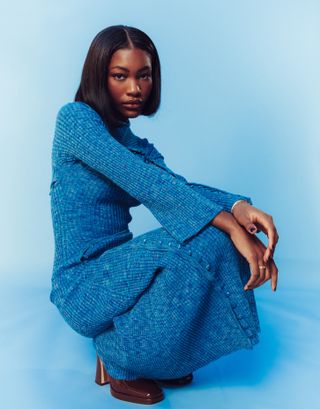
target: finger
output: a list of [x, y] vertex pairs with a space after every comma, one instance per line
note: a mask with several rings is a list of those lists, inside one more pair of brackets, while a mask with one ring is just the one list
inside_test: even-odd
[[[252, 235], [256, 235], [254, 234], [258, 233], [264, 229], [262, 225], [257, 221], [253, 222], [255, 223], [249, 223], [247, 227], [247, 229]], [[265, 232], [264, 230], [265, 234], [266, 234], [266, 229]], [[251, 230], [253, 227], [253, 231]]]
[[273, 260], [272, 259], [271, 279], [271, 287], [273, 291], [276, 291], [277, 287], [278, 277], [278, 269]]
[[263, 259], [265, 263], [266, 261], [266, 263], [272, 259], [273, 259], [275, 250], [275, 247], [272, 248], [268, 247], [264, 250], [264, 254]]
[[[259, 248], [262, 252], [264, 254], [263, 258], [263, 262], [267, 265], [272, 259], [273, 261], [274, 250], [269, 250], [266, 247], [260, 240], [257, 236], [253, 236], [253, 240], [255, 241]], [[267, 261], [265, 255], [265, 254], [267, 251]]]
[[[253, 239], [255, 241], [263, 255], [262, 257], [263, 259], [263, 263], [267, 264], [273, 257], [273, 251], [268, 249], [260, 240], [257, 236], [254, 236]], [[268, 257], [268, 259], [265, 258], [265, 254], [267, 253]]]
[[259, 259], [258, 265], [260, 277], [259, 278], [256, 282], [255, 285], [255, 287], [258, 287], [264, 282], [266, 274], [267, 267], [263, 261], [262, 258], [260, 261]]
[[270, 261], [269, 263], [267, 263], [266, 267], [267, 267], [265, 271], [266, 271], [265, 275], [264, 280], [260, 282], [258, 286], [261, 286], [262, 285], [271, 278], [272, 268]]
[[273, 249], [272, 249], [269, 247], [267, 247], [264, 253], [263, 258], [264, 263], [267, 263], [269, 259], [273, 256]]
[[267, 270], [266, 269], [266, 274], [264, 282], [262, 283], [263, 285], [266, 281], [270, 280], [272, 271], [271, 263], [268, 263]]
[[[266, 270], [265, 276], [265, 280], [260, 282], [260, 286], [261, 285], [265, 282], [271, 278], [271, 283], [272, 289], [277, 287], [278, 270], [273, 259], [273, 253], [271, 250], [271, 254], [266, 265], [267, 269]], [[244, 288], [246, 290], [251, 288], [248, 287], [253, 287], [254, 285], [254, 276], [254, 271], [257, 271], [257, 267], [254, 266], [258, 266], [258, 264], [255, 260], [248, 263], [250, 264], [251, 277], [245, 285]], [[262, 253], [262, 254], [266, 251], [266, 247], [265, 246], [258, 237], [254, 235], [252, 238]], [[260, 263], [260, 265], [261, 265], [265, 263]], [[278, 237], [277, 235], [277, 239], [278, 241]]]
[[[264, 213], [263, 215], [259, 215], [257, 220], [255, 221], [255, 225], [263, 231], [267, 236], [269, 240], [268, 248], [270, 249], [266, 255], [267, 256], [268, 255], [270, 250], [274, 250], [279, 237], [271, 215]], [[268, 257], [265, 257], [265, 263]]]
[[266, 263], [271, 257], [272, 259], [275, 250], [276, 244], [278, 241], [279, 237], [277, 231], [272, 229], [272, 233], [268, 233], [270, 234], [269, 240], [269, 243], [267, 248], [265, 251], [264, 257], [263, 258]]
[[256, 221], [255, 222], [256, 227], [257, 225], [258, 231], [259, 232], [261, 231], [267, 235], [267, 231], [266, 227], [262, 224]]
[[269, 251], [274, 249], [275, 248], [276, 240], [276, 231], [275, 227], [272, 222], [272, 224], [267, 224], [267, 235], [269, 240], [268, 247]]
[[244, 289], [250, 289], [255, 286], [256, 282], [260, 279], [260, 272], [258, 266], [258, 262], [259, 261], [255, 260], [250, 263], [251, 276], [245, 286]]
[[247, 231], [248, 229], [249, 233], [253, 235], [257, 233], [258, 231], [258, 229], [256, 225], [254, 224], [249, 224], [247, 227]]

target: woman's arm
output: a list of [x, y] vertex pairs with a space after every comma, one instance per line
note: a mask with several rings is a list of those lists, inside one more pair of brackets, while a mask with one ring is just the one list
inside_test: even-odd
[[161, 167], [166, 170], [195, 191], [201, 195], [218, 204], [223, 207], [224, 210], [230, 213], [233, 205], [236, 201], [240, 200], [244, 200], [251, 205], [253, 204], [251, 198], [247, 196], [233, 193], [207, 185], [193, 182], [188, 182], [188, 180], [180, 174], [176, 173], [166, 165], [163, 155], [158, 151], [156, 147], [145, 138], [152, 147], [151, 154], [150, 158], [153, 163]]
[[253, 203], [250, 197], [239, 194], [232, 193], [227, 191], [202, 184], [191, 182], [187, 184], [199, 193], [210, 199], [223, 206], [224, 210], [230, 213], [233, 205], [236, 201], [241, 200], [245, 200], [248, 204], [252, 205]]
[[63, 106], [58, 112], [55, 131], [55, 142], [58, 150], [63, 154], [82, 161], [92, 168], [104, 175], [147, 207], [153, 214], [164, 228], [179, 242], [184, 242], [196, 234], [216, 217], [223, 210], [222, 206], [200, 194], [178, 178], [159, 167], [153, 166], [145, 162], [116, 140], [110, 133], [97, 112], [87, 104], [79, 102], [71, 102]]
[[222, 230], [228, 234], [231, 235], [233, 231], [239, 228], [240, 227], [238, 223], [232, 214], [223, 210], [223, 211], [218, 214], [211, 222], [211, 226], [212, 225]]

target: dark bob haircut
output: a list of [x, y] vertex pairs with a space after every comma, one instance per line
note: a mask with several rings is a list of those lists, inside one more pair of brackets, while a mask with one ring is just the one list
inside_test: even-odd
[[121, 125], [124, 121], [114, 107], [107, 86], [108, 69], [113, 53], [120, 49], [127, 48], [138, 48], [145, 51], [150, 55], [152, 66], [152, 81], [153, 85], [149, 96], [141, 112], [145, 116], [150, 116], [156, 113], [160, 104], [161, 82], [160, 62], [157, 50], [151, 39], [142, 31], [136, 28], [124, 25], [114, 25], [106, 28], [99, 32], [93, 40], [90, 46], [84, 64], [80, 84], [75, 96], [74, 101], [81, 101], [91, 106], [102, 118], [104, 123], [111, 129]]

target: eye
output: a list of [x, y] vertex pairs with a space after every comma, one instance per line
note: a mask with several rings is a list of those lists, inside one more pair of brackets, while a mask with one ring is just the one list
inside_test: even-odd
[[112, 77], [116, 78], [118, 80], [122, 80], [118, 77], [124, 77], [124, 75], [120, 73], [114, 73], [116, 74], [112, 74]]
[[151, 78], [151, 74], [147, 73], [143, 74], [140, 76], [145, 78], [143, 79], [146, 79]]

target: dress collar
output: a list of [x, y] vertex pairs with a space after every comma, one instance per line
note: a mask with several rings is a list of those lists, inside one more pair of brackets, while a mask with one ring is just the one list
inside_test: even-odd
[[127, 128], [131, 126], [131, 124], [128, 118], [126, 120], [122, 121], [120, 121], [120, 123], [116, 128], [116, 129], [119, 128]]

